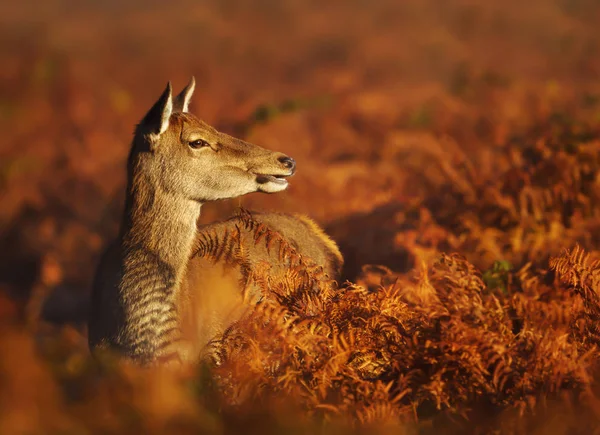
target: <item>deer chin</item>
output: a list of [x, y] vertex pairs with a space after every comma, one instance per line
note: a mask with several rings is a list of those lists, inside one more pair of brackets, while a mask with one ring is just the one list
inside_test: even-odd
[[285, 190], [288, 186], [288, 182], [286, 179], [287, 175], [267, 175], [261, 174], [256, 176], [256, 181], [258, 185], [258, 190], [262, 192], [269, 193], [274, 193], [279, 192]]

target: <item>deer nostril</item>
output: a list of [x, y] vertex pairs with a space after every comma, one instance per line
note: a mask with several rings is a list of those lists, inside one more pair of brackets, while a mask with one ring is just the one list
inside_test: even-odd
[[294, 159], [290, 157], [286, 156], [283, 156], [278, 158], [278, 161], [283, 164], [285, 168], [292, 170], [294, 169], [296, 164]]

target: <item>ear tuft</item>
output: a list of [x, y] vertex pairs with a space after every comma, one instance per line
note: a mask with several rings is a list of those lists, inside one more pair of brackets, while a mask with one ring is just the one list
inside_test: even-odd
[[166, 131], [169, 125], [169, 119], [173, 111], [173, 102], [171, 81], [169, 81], [165, 90], [143, 119], [141, 124], [147, 132], [160, 135]]
[[195, 78], [192, 76], [187, 86], [174, 98], [173, 107], [174, 112], [188, 112], [189, 105], [195, 89]]

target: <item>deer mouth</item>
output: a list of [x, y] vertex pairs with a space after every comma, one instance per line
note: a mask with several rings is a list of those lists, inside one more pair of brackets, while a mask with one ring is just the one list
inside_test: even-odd
[[285, 190], [288, 186], [288, 182], [286, 178], [291, 174], [284, 175], [264, 174], [256, 174], [257, 190], [266, 193], [274, 193], [279, 192]]
[[288, 183], [289, 182], [285, 179], [289, 176], [287, 175], [273, 175], [261, 174], [257, 174], [256, 180], [258, 184], [262, 184], [271, 183], [282, 185], [287, 185]]

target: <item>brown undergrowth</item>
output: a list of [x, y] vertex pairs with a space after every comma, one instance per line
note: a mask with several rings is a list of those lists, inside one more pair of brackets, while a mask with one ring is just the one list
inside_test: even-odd
[[538, 400], [559, 399], [564, 392], [572, 393], [568, 399], [594, 414], [599, 410], [594, 390], [593, 375], [597, 362], [597, 296], [584, 295], [599, 270], [597, 264], [588, 265], [577, 248], [552, 262], [557, 278], [549, 270], [533, 275], [528, 265], [516, 274], [505, 288], [486, 286], [480, 272], [460, 255], [442, 255], [434, 264], [391, 279], [391, 283], [373, 291], [359, 285], [347, 284], [338, 290], [321, 295], [314, 304], [313, 286], [302, 287], [294, 272], [279, 276], [269, 275], [265, 285], [271, 296], [264, 299], [252, 316], [231, 328], [218, 343], [219, 362], [215, 370], [225, 403], [239, 411], [255, 409], [257, 404], [287, 398], [310, 414], [334, 420], [341, 416], [361, 423], [412, 422], [429, 419], [454, 421], [465, 430], [483, 414], [490, 418], [514, 409], [522, 416], [538, 412]]

